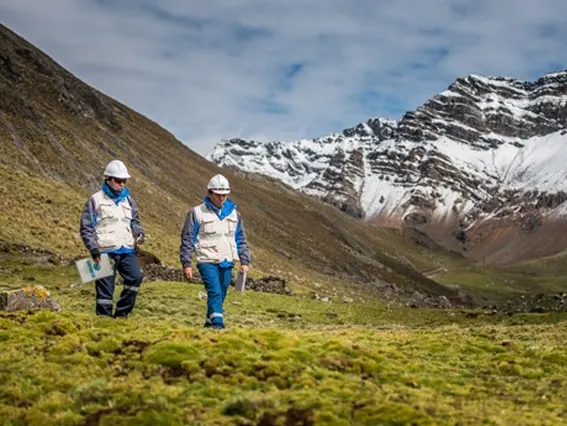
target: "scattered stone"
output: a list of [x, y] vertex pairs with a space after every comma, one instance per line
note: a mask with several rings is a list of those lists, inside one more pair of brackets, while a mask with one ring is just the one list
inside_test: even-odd
[[11, 243], [0, 239], [0, 252], [8, 253], [12, 252], [21, 254], [26, 256], [30, 264], [50, 264], [54, 265], [67, 264], [72, 264], [72, 259], [66, 258], [57, 253], [44, 249], [34, 248], [26, 245]]
[[49, 293], [42, 285], [36, 285], [12, 291], [0, 292], [0, 310], [10, 312], [24, 310], [47, 309], [57, 312], [61, 310], [61, 306], [58, 301], [50, 297]]
[[[142, 266], [141, 265], [145, 280], [150, 281], [159, 281], [178, 282], [182, 282], [186, 281], [181, 268], [170, 268], [160, 264], [153, 263]], [[194, 280], [201, 277], [194, 270], [194, 274], [193, 278]]]
[[256, 291], [271, 293], [276, 294], [289, 295], [293, 295], [293, 292], [288, 287], [285, 279], [280, 277], [274, 276], [268, 276], [264, 277], [255, 279], [248, 277], [246, 281], [246, 289]]
[[567, 294], [563, 292], [559, 293], [555, 293], [543, 294], [545, 293], [521, 295], [508, 299], [506, 302], [491, 308], [497, 311], [505, 313], [510, 316], [515, 314], [524, 313], [538, 313], [561, 312], [567, 312]]
[[[183, 282], [186, 281], [181, 268], [171, 268], [166, 266], [158, 259], [153, 260], [150, 256], [144, 256], [143, 261], [140, 262], [142, 270], [146, 281], [154, 281]], [[248, 290], [287, 295], [293, 295], [293, 292], [288, 287], [285, 279], [275, 276], [268, 276], [255, 279], [247, 276], [245, 289]], [[193, 270], [193, 283], [203, 282], [198, 270]], [[234, 280], [231, 284], [234, 285]]]
[[468, 296], [464, 294], [459, 294], [450, 300], [449, 298], [443, 295], [428, 294], [412, 289], [407, 289], [394, 283], [380, 280], [376, 280], [368, 284], [377, 292], [382, 301], [391, 306], [399, 306], [421, 308], [437, 308], [442, 309], [469, 308], [476, 305], [473, 300], [468, 300]]
[[319, 301], [328, 303], [332, 303], [332, 299], [330, 297], [326, 296], [321, 296], [317, 293], [312, 293], [312, 299]]

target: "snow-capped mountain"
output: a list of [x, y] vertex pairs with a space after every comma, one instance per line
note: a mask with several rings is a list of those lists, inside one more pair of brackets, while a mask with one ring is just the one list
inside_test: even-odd
[[513, 228], [520, 232], [533, 232], [547, 220], [563, 218], [567, 211], [567, 139], [567, 70], [546, 75], [533, 83], [507, 78], [472, 75], [455, 81], [450, 87], [398, 121], [381, 118], [373, 119], [349, 129], [320, 138], [290, 142], [263, 142], [234, 139], [223, 141], [214, 148], [208, 159], [222, 166], [238, 168], [278, 178], [296, 189], [315, 196], [335, 205], [349, 214], [389, 226], [407, 225], [422, 228], [431, 235], [453, 246], [458, 243], [461, 248], [470, 249], [474, 240], [486, 238], [496, 226]]

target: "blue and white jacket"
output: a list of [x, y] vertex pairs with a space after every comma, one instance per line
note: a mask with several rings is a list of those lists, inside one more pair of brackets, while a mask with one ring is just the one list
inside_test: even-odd
[[191, 266], [192, 257], [195, 253], [197, 263], [213, 263], [228, 267], [233, 266], [237, 260], [243, 265], [248, 265], [250, 261], [250, 250], [248, 246], [241, 215], [236, 209], [236, 205], [231, 200], [227, 200], [221, 209], [217, 208], [207, 196], [203, 203], [190, 210], [186, 218], [181, 237], [180, 258], [183, 267]]
[[140, 235], [144, 234], [144, 230], [140, 224], [138, 207], [127, 188], [123, 188], [121, 192], [117, 194], [110, 189], [105, 182], [101, 191], [94, 194], [88, 200], [82, 213], [80, 227], [80, 234], [86, 247], [90, 251], [98, 249], [102, 252], [121, 254], [122, 253], [130, 253], [135, 251], [135, 239]]

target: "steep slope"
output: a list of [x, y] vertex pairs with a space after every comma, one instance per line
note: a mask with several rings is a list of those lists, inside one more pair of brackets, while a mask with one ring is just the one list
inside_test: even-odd
[[321, 138], [286, 143], [274, 142], [265, 143], [235, 139], [224, 141], [215, 147], [209, 158], [221, 166], [236, 167], [277, 177], [297, 189], [320, 198], [359, 218], [363, 217], [374, 223], [393, 227], [410, 226], [423, 230], [447, 247], [488, 262], [503, 263], [545, 255], [567, 248], [567, 241], [548, 238], [565, 228], [567, 189], [564, 170], [567, 154], [563, 148], [567, 142], [567, 71], [545, 75], [534, 83], [505, 78], [489, 78], [473, 75], [456, 81], [449, 88], [397, 122], [381, 118], [369, 120], [350, 129]]
[[[0, 27], [0, 204], [0, 239], [54, 250], [68, 256], [86, 255], [78, 234], [78, 218], [88, 195], [100, 187], [102, 169], [111, 158], [120, 158], [126, 162], [133, 177], [129, 184], [140, 206], [142, 220], [150, 238], [146, 248], [171, 265], [178, 266], [179, 235], [188, 207], [201, 202], [208, 177], [219, 172], [217, 167], [193, 152], [156, 124], [83, 83], [34, 47], [4, 27]], [[276, 181], [245, 173], [225, 171], [234, 188], [232, 196], [244, 215], [246, 228], [253, 250], [253, 273], [282, 275], [297, 289], [317, 288], [329, 295], [346, 293], [366, 297], [386, 283], [392, 283], [410, 293], [417, 289], [425, 295], [443, 294], [456, 301], [457, 293], [429, 280], [407, 264], [388, 253], [388, 244], [371, 227], [356, 221], [315, 199], [299, 194]]]

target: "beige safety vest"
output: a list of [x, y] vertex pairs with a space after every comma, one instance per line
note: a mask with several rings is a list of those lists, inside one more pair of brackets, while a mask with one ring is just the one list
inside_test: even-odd
[[239, 259], [235, 237], [238, 219], [236, 210], [221, 221], [215, 212], [211, 211], [204, 203], [194, 208], [196, 221], [199, 225], [199, 230], [195, 245], [195, 251], [197, 263], [220, 263], [225, 259], [230, 262], [235, 262]]
[[117, 204], [101, 190], [93, 195], [97, 215], [95, 228], [98, 244], [101, 251], [113, 250], [121, 247], [134, 248], [135, 242], [131, 228], [132, 212], [132, 207], [127, 199], [123, 200]]

